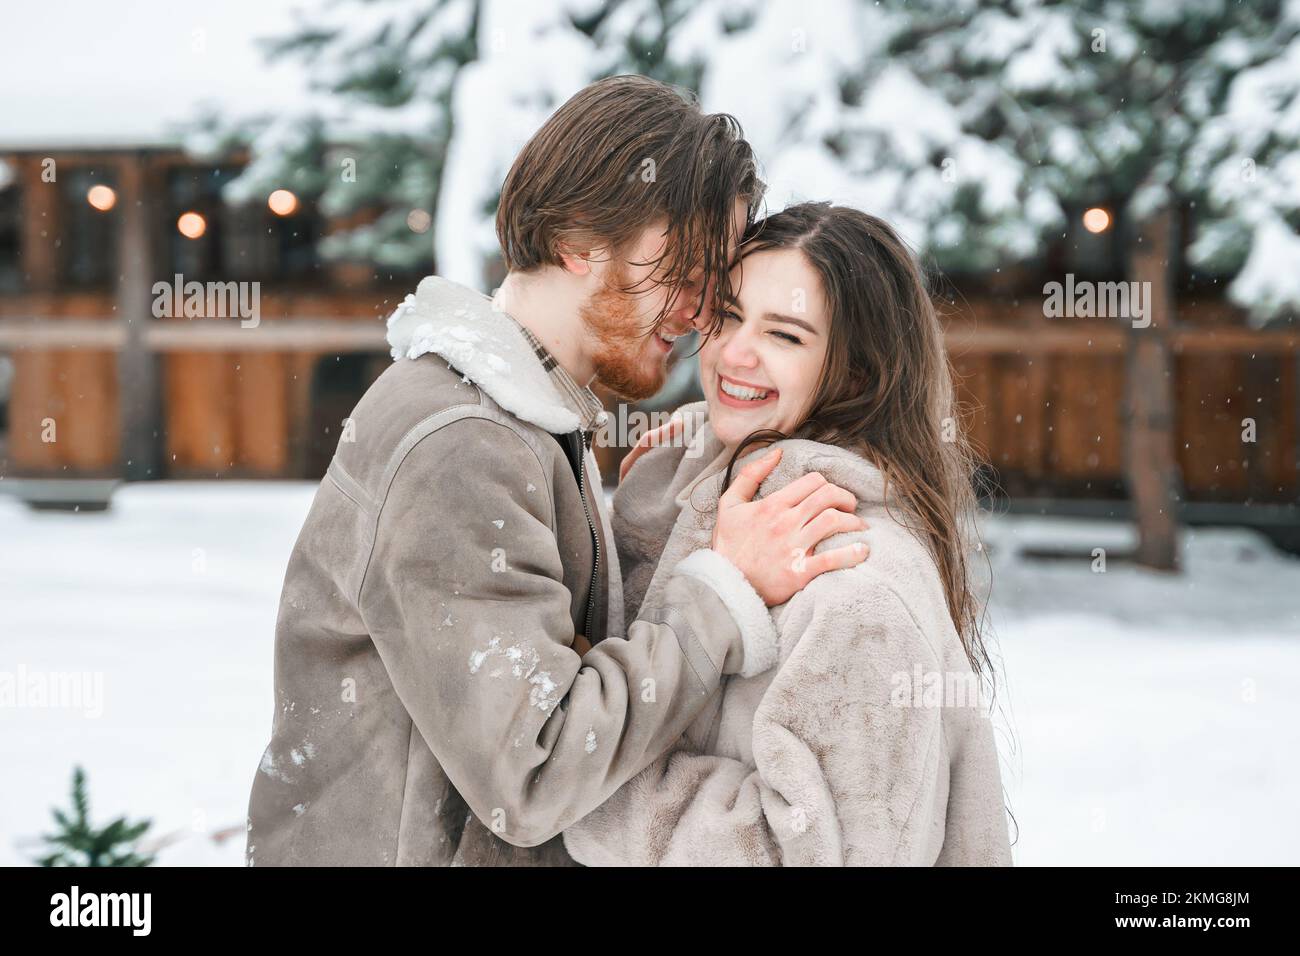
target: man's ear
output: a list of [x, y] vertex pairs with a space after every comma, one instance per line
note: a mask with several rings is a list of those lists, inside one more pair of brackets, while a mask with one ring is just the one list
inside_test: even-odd
[[591, 271], [590, 252], [581, 252], [562, 247], [559, 251], [559, 256], [566, 270], [576, 276], [588, 275]]

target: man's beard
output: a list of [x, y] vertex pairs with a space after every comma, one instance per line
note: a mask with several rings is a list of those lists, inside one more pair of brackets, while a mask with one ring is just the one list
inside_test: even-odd
[[647, 335], [650, 325], [637, 314], [635, 297], [618, 289], [624, 283], [623, 276], [611, 276], [610, 284], [596, 291], [578, 310], [585, 329], [596, 339], [597, 346], [592, 358], [597, 381], [623, 398], [638, 400], [653, 396], [662, 386], [666, 378], [666, 368], [664, 362], [647, 360]]

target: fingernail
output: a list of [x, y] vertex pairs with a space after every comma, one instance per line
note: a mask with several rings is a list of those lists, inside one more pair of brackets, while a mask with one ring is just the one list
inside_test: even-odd
[[860, 553], [864, 553], [867, 549], [867, 545], [862, 542], [855, 542], [853, 546], [856, 552]]

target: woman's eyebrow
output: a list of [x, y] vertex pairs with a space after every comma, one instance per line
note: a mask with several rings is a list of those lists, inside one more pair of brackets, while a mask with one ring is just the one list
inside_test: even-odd
[[767, 312], [762, 316], [766, 320], [780, 323], [796, 325], [814, 335], [819, 335], [818, 331], [810, 324], [806, 321], [782, 314], [771, 312]]

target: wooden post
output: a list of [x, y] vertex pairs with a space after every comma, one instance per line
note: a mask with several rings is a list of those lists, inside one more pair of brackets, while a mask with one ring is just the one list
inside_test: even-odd
[[161, 422], [157, 359], [145, 342], [148, 325], [153, 321], [151, 289], [155, 274], [150, 234], [151, 212], [147, 153], [125, 155], [117, 166], [120, 218], [118, 256], [117, 315], [126, 336], [117, 360], [119, 391], [121, 472], [126, 481], [161, 478]]
[[[18, 346], [13, 351], [14, 379], [9, 408], [10, 455], [12, 465], [18, 474], [58, 474], [61, 448], [56, 441], [48, 441], [43, 423], [47, 417], [55, 420], [55, 436], [63, 427], [63, 411], [57, 400], [58, 354], [48, 349], [28, 349]], [[59, 185], [42, 177], [44, 157], [24, 157], [18, 164], [22, 209], [20, 220], [20, 258], [27, 288], [41, 307], [47, 307], [58, 285], [60, 248], [57, 241], [62, 229]]]
[[1136, 560], [1141, 565], [1160, 570], [1178, 571], [1177, 512], [1180, 496], [1175, 447], [1173, 368], [1169, 345], [1175, 320], [1171, 268], [1175, 246], [1172, 210], [1167, 209], [1142, 225], [1139, 240], [1131, 255], [1131, 279], [1141, 284], [1147, 302], [1149, 325], [1137, 327], [1128, 319], [1125, 458], [1126, 478], [1139, 532]]

